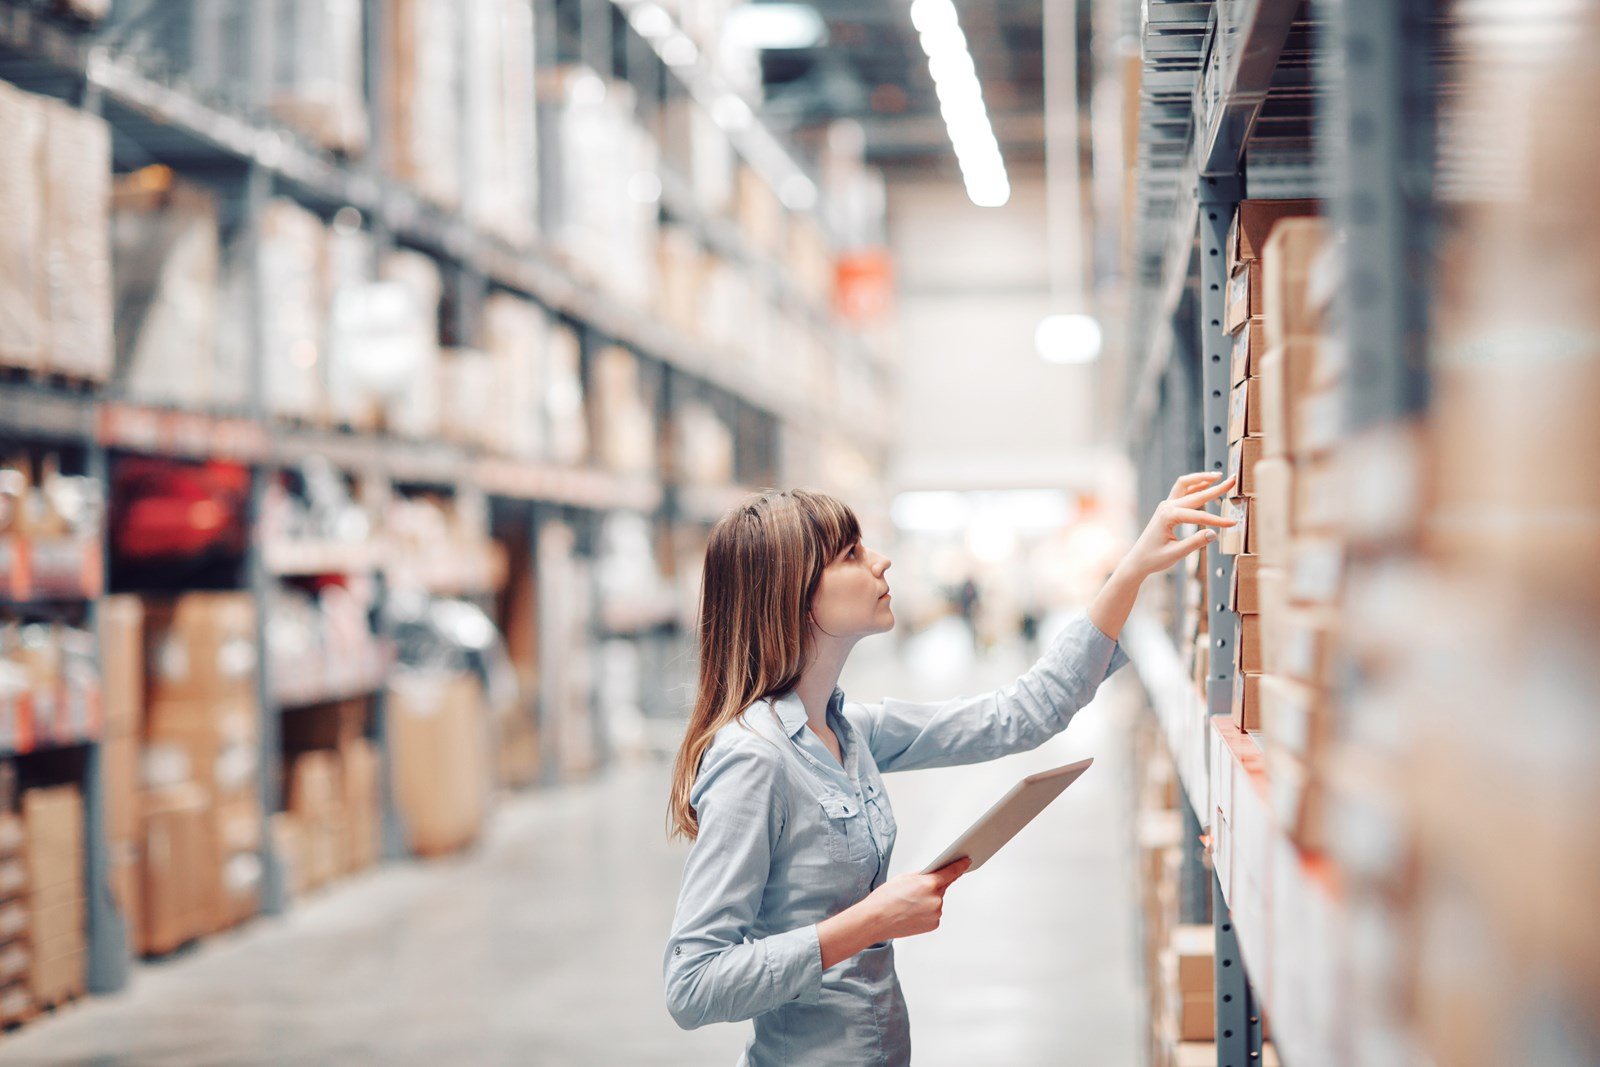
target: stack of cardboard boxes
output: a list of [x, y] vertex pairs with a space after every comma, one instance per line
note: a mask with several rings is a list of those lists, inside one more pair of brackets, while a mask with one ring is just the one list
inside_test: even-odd
[[56, 1005], [83, 995], [86, 990], [87, 945], [84, 882], [84, 808], [81, 794], [75, 784], [27, 790], [21, 797], [29, 888], [29, 987], [37, 1005]]
[[474, 674], [429, 670], [403, 670], [391, 677], [385, 705], [392, 764], [391, 780], [396, 808], [406, 833], [408, 846], [415, 855], [432, 856], [458, 851], [477, 840], [487, 814], [494, 775], [488, 746], [490, 723], [481, 684]]
[[129, 932], [137, 930], [142, 912], [141, 880], [142, 828], [140, 800], [141, 727], [144, 687], [143, 603], [137, 596], [124, 594], [103, 598], [98, 615], [104, 697], [104, 731], [101, 742], [101, 764], [104, 787], [105, 836], [108, 853], [107, 876], [113, 900]]
[[145, 606], [146, 689], [143, 765], [147, 837], [145, 863], [146, 952], [164, 952], [190, 938], [234, 926], [257, 911], [261, 871], [259, 858], [263, 820], [260, 789], [261, 753], [255, 604], [246, 593], [189, 593], [173, 601], [148, 601]]
[[271, 829], [277, 856], [286, 873], [286, 883], [292, 895], [312, 890], [338, 878], [373, 866], [379, 860], [381, 808], [378, 752], [366, 735], [370, 704], [365, 698], [299, 710], [283, 719], [283, 763], [285, 811], [272, 816]]
[[0, 170], [0, 218], [4, 223], [0, 252], [0, 365], [103, 382], [111, 371], [111, 268], [108, 225], [111, 176], [111, 129], [102, 119], [58, 100], [32, 95], [0, 82], [0, 137], [8, 147]]
[[0, 852], [0, 1027], [26, 1020], [33, 1013], [35, 1001], [30, 982], [32, 959], [30, 944], [31, 916], [27, 862], [23, 853], [27, 835], [22, 817], [14, 812], [15, 778], [14, 769], [8, 765], [0, 769]]

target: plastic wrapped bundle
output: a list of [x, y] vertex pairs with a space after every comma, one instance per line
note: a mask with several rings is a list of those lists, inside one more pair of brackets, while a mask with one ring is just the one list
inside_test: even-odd
[[520, 247], [533, 239], [538, 165], [534, 95], [533, 14], [531, 0], [481, 0], [466, 7], [468, 61], [465, 80], [466, 189], [465, 210], [472, 223]]
[[109, 238], [111, 195], [111, 138], [109, 125], [98, 117], [52, 100], [45, 100], [44, 188], [45, 285], [50, 324], [49, 370], [79, 378], [103, 382], [112, 369], [112, 288]]
[[393, 51], [389, 58], [387, 92], [392, 166], [397, 176], [443, 207], [455, 208], [461, 201], [459, 113], [461, 109], [460, 12], [445, 0], [394, 0], [386, 6]]
[[0, 265], [0, 363], [14, 367], [37, 368], [44, 364], [46, 324], [43, 287], [43, 255], [41, 170], [39, 166], [45, 119], [36, 99], [0, 81], [0, 142], [8, 147], [0, 157]]
[[114, 282], [116, 297], [116, 376], [132, 398], [189, 407], [202, 407], [210, 403], [217, 335], [217, 300], [219, 256], [217, 210], [214, 198], [205, 189], [175, 179], [168, 167], [148, 167], [119, 179], [113, 197]]
[[290, 201], [279, 199], [268, 204], [262, 219], [260, 261], [264, 307], [271, 310], [265, 317], [265, 348], [267, 408], [272, 415], [314, 421], [322, 412], [321, 362], [323, 325], [325, 321], [324, 267], [326, 230], [318, 217]]
[[495, 393], [491, 416], [495, 448], [522, 459], [542, 457], [547, 446], [546, 421], [540, 409], [541, 385], [544, 379], [548, 324], [545, 313], [532, 302], [505, 292], [491, 295], [485, 307], [484, 341], [495, 368]]
[[361, 0], [277, 0], [273, 5], [274, 20], [272, 82], [269, 110], [281, 120], [300, 131], [322, 147], [354, 156], [366, 151], [368, 125], [363, 93], [363, 14]]

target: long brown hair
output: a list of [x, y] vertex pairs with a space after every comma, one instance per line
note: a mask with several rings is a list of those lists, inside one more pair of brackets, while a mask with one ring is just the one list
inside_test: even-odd
[[793, 690], [811, 650], [807, 613], [825, 566], [861, 537], [857, 517], [847, 506], [827, 495], [804, 490], [769, 491], [748, 500], [721, 519], [710, 533], [701, 583], [698, 682], [695, 702], [674, 768], [668, 815], [669, 836], [697, 837], [699, 821], [689, 800], [702, 758], [719, 729], [738, 718], [752, 703]]

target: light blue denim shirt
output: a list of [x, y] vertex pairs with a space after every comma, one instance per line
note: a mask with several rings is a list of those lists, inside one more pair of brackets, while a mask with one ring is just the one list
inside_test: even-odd
[[1083, 616], [1071, 622], [1030, 670], [1010, 685], [992, 693], [931, 704], [890, 700], [874, 705], [847, 703], [836, 689], [827, 716], [841, 743], [842, 762], [807, 728], [806, 710], [794, 694], [758, 703], [718, 733], [703, 758], [691, 796], [700, 830], [689, 854], [664, 963], [666, 998], [672, 1017], [685, 1029], [753, 1018], [755, 1030], [741, 1063], [747, 1067], [900, 1066], [910, 1062], [909, 1024], [889, 942], [882, 942], [823, 971], [816, 924], [861, 901], [887, 878], [897, 827], [881, 773], [977, 763], [1033, 749], [1065, 728], [1072, 716], [1092, 699], [1100, 683], [1127, 661], [1120, 647]]

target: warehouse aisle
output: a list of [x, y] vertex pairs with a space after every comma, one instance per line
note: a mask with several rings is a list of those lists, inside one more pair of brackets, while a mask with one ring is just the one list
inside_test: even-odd
[[[680, 1032], [663, 1008], [658, 968], [686, 846], [665, 843], [661, 829], [667, 767], [654, 765], [614, 770], [599, 781], [523, 796], [498, 808], [488, 840], [471, 855], [444, 863], [392, 865], [297, 904], [290, 914], [211, 941], [187, 958], [140, 969], [126, 994], [92, 1000], [0, 1041], [0, 1062], [32, 1064], [401, 1064], [698, 1065], [734, 1062], [744, 1041], [744, 1025]], [[1102, 758], [1094, 772], [995, 863], [951, 891], [941, 932], [900, 943], [900, 968], [911, 1007], [918, 1066], [1122, 1064], [1138, 1063], [1137, 983], [1133, 968], [1133, 904], [1127, 843], [1116, 836], [1126, 803], [1125, 706], [1115, 681], [1073, 728], [1038, 751], [990, 765], [888, 778], [901, 826], [895, 873], [913, 868], [1025, 772], [1092, 754]], [[968, 691], [1006, 680], [1022, 661], [1014, 653], [974, 666], [963, 634], [939, 627], [907, 645], [904, 664], [890, 658], [891, 645], [865, 646], [847, 681], [852, 691], [914, 697]]]

